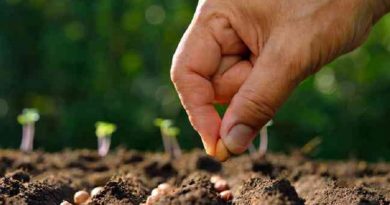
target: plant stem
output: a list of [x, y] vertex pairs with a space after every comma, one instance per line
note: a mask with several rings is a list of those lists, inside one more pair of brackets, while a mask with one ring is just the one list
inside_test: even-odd
[[182, 152], [176, 137], [170, 137], [171, 139], [172, 145], [172, 149], [173, 155], [175, 159], [179, 158], [181, 156]]
[[171, 146], [170, 140], [168, 136], [167, 136], [163, 130], [161, 130], [162, 137], [163, 143], [164, 148], [165, 152], [169, 154], [172, 160], [173, 157], [171, 149], [172, 149]]
[[268, 139], [267, 126], [265, 126], [261, 129], [260, 134], [260, 138], [259, 153], [260, 157], [266, 156], [265, 155], [267, 151], [268, 145]]
[[170, 136], [168, 136], [164, 130], [161, 130], [163, 142], [165, 152], [169, 154], [171, 160], [175, 159], [180, 157], [182, 153], [181, 149], [177, 140], [176, 137]]
[[23, 125], [23, 131], [22, 140], [20, 148], [21, 151], [27, 152], [31, 152], [33, 149], [33, 142], [35, 130], [35, 125], [34, 123], [31, 123]]
[[109, 136], [105, 136], [107, 137], [99, 137], [98, 140], [98, 154], [102, 157], [103, 157], [107, 155], [109, 151], [111, 142], [111, 137]]
[[248, 149], [250, 155], [252, 156], [256, 153], [256, 149], [253, 143], [251, 143]]

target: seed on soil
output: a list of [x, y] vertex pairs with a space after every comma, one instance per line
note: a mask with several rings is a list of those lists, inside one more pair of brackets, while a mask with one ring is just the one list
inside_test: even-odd
[[214, 185], [214, 188], [219, 192], [221, 192], [229, 189], [229, 188], [228, 184], [226, 180], [221, 179], [217, 181], [216, 181]]
[[146, 201], [146, 205], [151, 205], [156, 202], [159, 196], [152, 196], [152, 195], [148, 197]]
[[74, 202], [77, 204], [81, 204], [86, 202], [86, 200], [87, 202], [90, 196], [89, 193], [83, 190], [81, 191], [79, 191], [74, 194]]
[[157, 188], [154, 188], [151, 192], [150, 196], [147, 199], [145, 205], [151, 205], [155, 203], [158, 199], [164, 195], [168, 194], [169, 191], [172, 190], [172, 186], [166, 183], [162, 183], [157, 186]]
[[60, 205], [73, 205], [71, 203], [67, 201], [63, 201]]
[[160, 195], [161, 195], [159, 190], [160, 189], [156, 188], [154, 189], [153, 189], [150, 196], [152, 197], [156, 197]]
[[216, 152], [215, 157], [218, 161], [222, 162], [227, 160], [230, 156], [230, 152], [229, 152], [221, 139], [219, 139], [216, 146]]
[[168, 193], [168, 192], [172, 190], [172, 189], [171, 185], [170, 185], [166, 183], [161, 183], [163, 184], [158, 185], [157, 190], [158, 188], [159, 194], [163, 195]]
[[96, 188], [92, 189], [91, 194], [91, 198], [95, 197], [97, 195], [102, 191], [103, 191], [104, 188], [102, 187], [94, 187]]
[[171, 187], [172, 186], [167, 183], [163, 183], [158, 185], [158, 189], [163, 190], [170, 189]]
[[222, 199], [225, 201], [229, 201], [233, 199], [233, 196], [231, 191], [230, 190], [226, 190], [220, 193], [221, 200]]
[[214, 184], [215, 183], [219, 180], [220, 180], [223, 178], [218, 175], [213, 175], [212, 177], [211, 175], [210, 182]]

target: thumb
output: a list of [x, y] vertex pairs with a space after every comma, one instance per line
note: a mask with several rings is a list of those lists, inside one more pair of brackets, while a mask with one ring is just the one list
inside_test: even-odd
[[230, 152], [234, 154], [240, 154], [246, 150], [260, 128], [266, 124], [274, 115], [276, 111], [283, 103], [296, 86], [300, 75], [294, 73], [288, 63], [286, 58], [280, 58], [279, 54], [275, 52], [268, 52], [265, 47], [260, 57], [256, 61], [252, 70], [248, 77], [233, 98], [223, 118], [220, 131], [220, 135], [225, 145]]

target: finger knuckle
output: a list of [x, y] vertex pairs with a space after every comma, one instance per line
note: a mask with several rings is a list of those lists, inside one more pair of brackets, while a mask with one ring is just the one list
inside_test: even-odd
[[243, 92], [242, 92], [240, 96], [241, 98], [244, 102], [244, 109], [245, 109], [243, 114], [250, 116], [253, 118], [258, 119], [270, 119], [275, 115], [276, 111], [274, 107], [266, 97], [252, 90], [248, 90]]
[[177, 62], [173, 63], [173, 64], [170, 71], [170, 76], [171, 80], [175, 86], [180, 86], [184, 80], [185, 76], [185, 64], [183, 62], [179, 62], [176, 60]]
[[179, 82], [181, 77], [180, 78], [180, 74], [177, 68], [173, 67], [172, 68], [170, 72], [170, 76], [171, 80], [175, 85]]

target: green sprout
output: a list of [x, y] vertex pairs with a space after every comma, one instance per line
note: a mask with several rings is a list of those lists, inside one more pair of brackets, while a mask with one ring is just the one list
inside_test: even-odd
[[23, 127], [22, 141], [20, 146], [20, 150], [26, 152], [31, 152], [33, 149], [33, 145], [35, 130], [35, 123], [39, 120], [40, 116], [38, 110], [33, 108], [25, 108], [19, 116], [18, 114], [17, 120]]
[[97, 132], [95, 132], [98, 139], [98, 151], [99, 155], [103, 157], [107, 155], [109, 151], [111, 142], [111, 138], [112, 134], [116, 131], [117, 127], [115, 124], [107, 122], [99, 121], [95, 123], [96, 131]]
[[180, 131], [181, 130], [173, 125], [174, 124], [172, 120], [166, 119], [157, 118], [154, 122], [155, 126], [159, 127], [162, 136], [165, 152], [169, 154], [171, 159], [175, 159], [181, 156], [181, 149], [177, 140], [177, 136], [179, 135]]

